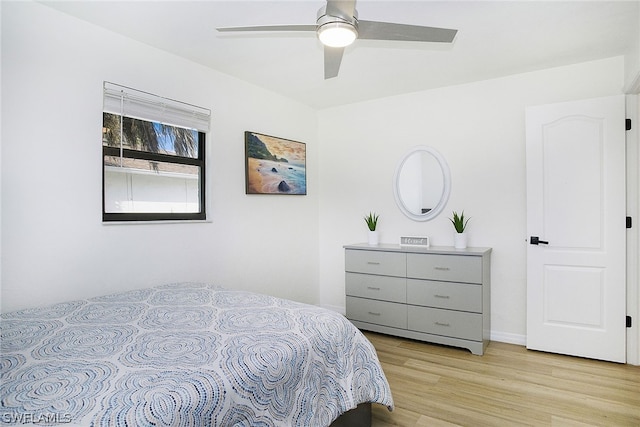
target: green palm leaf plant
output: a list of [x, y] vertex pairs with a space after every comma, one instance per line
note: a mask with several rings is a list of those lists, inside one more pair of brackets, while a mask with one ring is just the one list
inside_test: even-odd
[[460, 215], [455, 211], [453, 211], [453, 218], [449, 218], [453, 225], [457, 233], [463, 233], [465, 230], [468, 222], [470, 218], [465, 219], [464, 214], [464, 210]]
[[370, 212], [369, 215], [364, 217], [364, 219], [370, 231], [375, 231], [376, 229], [379, 216], [377, 214]]

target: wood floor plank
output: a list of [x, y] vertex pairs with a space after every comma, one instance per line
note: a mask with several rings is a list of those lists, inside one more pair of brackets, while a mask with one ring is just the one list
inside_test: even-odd
[[396, 409], [392, 412], [377, 404], [373, 408], [373, 427], [400, 426], [503, 426], [507, 425], [538, 426], [565, 426], [569, 427], [602, 426], [640, 427], [640, 367], [526, 350], [525, 347], [502, 343], [491, 343], [483, 356], [472, 355], [467, 350], [431, 344], [369, 332], [364, 332], [375, 348], [391, 387]]

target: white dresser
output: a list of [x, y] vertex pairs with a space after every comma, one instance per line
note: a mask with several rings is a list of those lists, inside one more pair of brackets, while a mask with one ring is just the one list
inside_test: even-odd
[[482, 355], [489, 341], [490, 327], [490, 248], [478, 248], [456, 249], [452, 247], [436, 247], [424, 248], [385, 244], [374, 246], [359, 244], [345, 246], [346, 294], [346, 315], [358, 328], [402, 337], [467, 348], [474, 354]]

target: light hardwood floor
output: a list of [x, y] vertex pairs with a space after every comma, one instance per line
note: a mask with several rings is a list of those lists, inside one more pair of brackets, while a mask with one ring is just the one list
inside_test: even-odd
[[474, 356], [467, 350], [435, 345], [373, 333], [364, 332], [375, 347], [393, 393], [395, 408], [392, 413], [380, 405], [373, 405], [373, 427], [400, 426], [564, 426], [640, 426], [640, 367], [526, 350], [525, 347], [492, 341], [483, 356]]

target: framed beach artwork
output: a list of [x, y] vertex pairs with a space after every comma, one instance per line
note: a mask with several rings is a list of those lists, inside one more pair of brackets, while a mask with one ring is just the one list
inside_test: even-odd
[[246, 194], [272, 194], [295, 195], [306, 195], [306, 144], [277, 137], [246, 131], [245, 136]]

